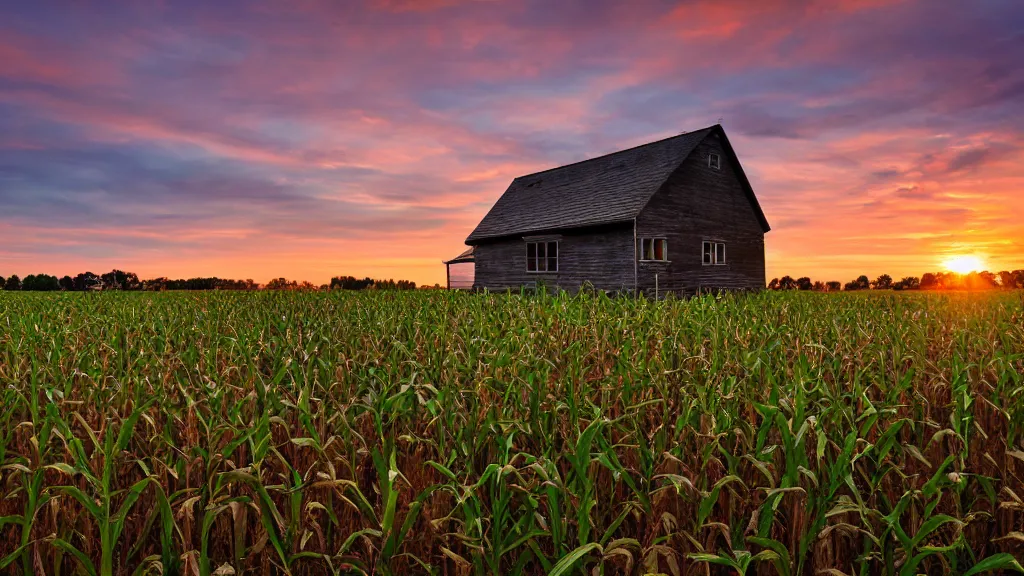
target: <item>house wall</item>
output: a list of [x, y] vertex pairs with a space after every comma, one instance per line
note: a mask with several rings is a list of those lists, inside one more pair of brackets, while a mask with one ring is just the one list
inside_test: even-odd
[[632, 290], [634, 284], [633, 233], [632, 223], [620, 225], [548, 234], [530, 235], [538, 240], [547, 238], [559, 240], [559, 272], [527, 272], [526, 241], [520, 236], [477, 244], [474, 251], [475, 265], [475, 286], [492, 290], [518, 289], [523, 286], [531, 286], [539, 282], [575, 293], [585, 281], [602, 290]]
[[[638, 266], [638, 288], [653, 295], [656, 273], [659, 292], [691, 293], [701, 289], [762, 289], [765, 285], [764, 234], [755, 211], [745, 194], [733, 160], [724, 150], [718, 135], [712, 135], [705, 139], [683, 164], [674, 172], [637, 217], [637, 238], [662, 236], [668, 240], [668, 262], [641, 262]], [[704, 240], [725, 241], [727, 265], [702, 265], [702, 244]], [[718, 153], [721, 159], [721, 170], [708, 167], [708, 153]]]

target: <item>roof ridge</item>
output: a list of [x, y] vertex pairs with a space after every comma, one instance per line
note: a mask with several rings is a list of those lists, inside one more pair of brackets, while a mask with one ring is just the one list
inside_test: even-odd
[[587, 162], [600, 159], [645, 147], [663, 143], [667, 141], [686, 136], [692, 135], [699, 132], [712, 130], [720, 124], [710, 126], [695, 130], [683, 132], [675, 135], [627, 148], [622, 149], [596, 156], [570, 163], [552, 167], [547, 169], [515, 177], [513, 181], [573, 166]]
[[[562, 229], [632, 220], [649, 202], [652, 196], [706, 138], [724, 130], [719, 123], [711, 126], [687, 132], [515, 178], [466, 239], [467, 244], [473, 245], [478, 241], [530, 231]], [[577, 199], [583, 193], [589, 201], [580, 203]]]

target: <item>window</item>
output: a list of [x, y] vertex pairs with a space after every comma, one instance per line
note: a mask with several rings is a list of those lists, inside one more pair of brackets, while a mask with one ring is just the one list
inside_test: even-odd
[[703, 255], [702, 263], [705, 265], [722, 265], [726, 264], [725, 243], [709, 241], [704, 241], [702, 251]]
[[720, 169], [720, 156], [715, 153], [711, 153], [708, 157], [708, 163], [709, 167], [717, 170]]
[[558, 241], [550, 241], [548, 242], [527, 242], [527, 272], [558, 272]]
[[640, 260], [651, 261], [668, 261], [667, 248], [667, 239], [661, 238], [643, 238], [640, 243]]

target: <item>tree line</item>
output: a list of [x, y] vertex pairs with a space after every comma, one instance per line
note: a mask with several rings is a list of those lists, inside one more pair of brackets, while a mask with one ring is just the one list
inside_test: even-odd
[[976, 290], [999, 289], [1024, 289], [1024, 269], [994, 273], [986, 271], [963, 274], [952, 272], [944, 272], [926, 273], [920, 277], [909, 276], [895, 282], [889, 274], [882, 274], [872, 281], [865, 274], [845, 284], [838, 281], [813, 281], [808, 277], [793, 278], [787, 275], [780, 278], [772, 278], [767, 287], [771, 290], [797, 290], [831, 292], [837, 291], [878, 290]]
[[210, 290], [381, 290], [412, 290], [417, 288], [416, 283], [408, 280], [357, 278], [350, 276], [337, 276], [332, 278], [329, 284], [316, 285], [310, 282], [289, 280], [283, 277], [274, 279], [262, 286], [251, 279], [239, 280], [210, 277], [199, 277], [187, 279], [172, 279], [164, 277], [142, 280], [134, 273], [116, 269], [104, 274], [88, 272], [80, 273], [73, 277], [69, 275], [60, 277], [44, 274], [34, 274], [21, 279], [17, 274], [6, 277], [0, 276], [0, 289], [14, 291], [86, 291], [107, 290], [140, 291], [189, 290], [195, 291]]

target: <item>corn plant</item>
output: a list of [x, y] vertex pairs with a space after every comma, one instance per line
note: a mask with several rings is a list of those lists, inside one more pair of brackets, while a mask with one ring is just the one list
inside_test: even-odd
[[1021, 293], [768, 293], [651, 300], [541, 291], [535, 294], [441, 292], [0, 293], [0, 574], [176, 575], [313, 574], [603, 575], [626, 574], [893, 575], [1015, 573], [1024, 557], [1024, 297]]

